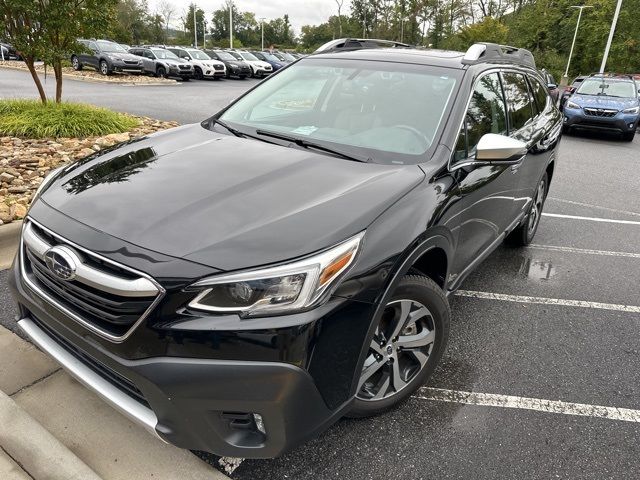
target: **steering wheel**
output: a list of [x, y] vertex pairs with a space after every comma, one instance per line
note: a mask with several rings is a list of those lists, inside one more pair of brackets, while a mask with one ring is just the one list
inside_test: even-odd
[[407, 131], [413, 134], [421, 143], [421, 147], [425, 150], [432, 144], [432, 138], [430, 138], [424, 133], [412, 126], [403, 124], [398, 125], [394, 125], [391, 127]]

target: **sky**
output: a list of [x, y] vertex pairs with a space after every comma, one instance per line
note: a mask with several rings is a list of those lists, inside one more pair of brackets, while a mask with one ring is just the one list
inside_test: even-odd
[[[302, 25], [315, 25], [325, 22], [329, 16], [337, 14], [337, 5], [335, 0], [235, 0], [236, 5], [240, 11], [247, 11], [254, 12], [259, 20], [262, 16], [268, 20], [288, 14], [294, 30], [299, 35]], [[205, 11], [207, 19], [211, 16], [214, 10], [221, 8], [224, 0], [196, 0], [197, 6]], [[177, 20], [194, 0], [169, 0], [177, 8], [171, 23], [177, 25]], [[161, 0], [148, 0], [149, 10], [153, 13]], [[342, 14], [348, 13], [350, 0], [343, 0]]]

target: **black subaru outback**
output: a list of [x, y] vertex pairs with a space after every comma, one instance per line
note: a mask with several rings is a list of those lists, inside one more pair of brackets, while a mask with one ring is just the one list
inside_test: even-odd
[[344, 42], [302, 59], [266, 80], [209, 119], [130, 142], [59, 169], [43, 182], [23, 227], [21, 246], [10, 280], [20, 313], [19, 326], [41, 347], [89, 387], [160, 438], [180, 447], [239, 457], [275, 457], [322, 431], [343, 416], [362, 417], [381, 413], [407, 398], [432, 374], [446, 346], [451, 316], [447, 297], [460, 286], [467, 275], [505, 239], [516, 245], [528, 245], [536, 232], [555, 165], [563, 121], [529, 52], [491, 44], [476, 44], [465, 53], [404, 48], [345, 48]]

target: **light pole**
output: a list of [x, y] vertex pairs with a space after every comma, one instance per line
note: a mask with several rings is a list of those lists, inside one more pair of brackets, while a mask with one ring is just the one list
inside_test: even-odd
[[264, 24], [265, 18], [263, 17], [264, 18], [260, 18], [261, 24], [261, 51], [264, 51]]
[[569, 8], [575, 8], [579, 9], [579, 14], [574, 35], [570, 52], [565, 73], [563, 77], [564, 79], [568, 79], [568, 75], [570, 64], [576, 41], [578, 31], [581, 19], [582, 13], [584, 8], [593, 8], [593, 6], [572, 6]]
[[618, 0], [613, 20], [611, 26], [609, 35], [599, 73], [604, 73], [610, 49], [614, 35], [620, 11], [621, 10], [622, 0]]
[[400, 42], [403, 43], [404, 41], [404, 24], [407, 19], [403, 17], [401, 20], [401, 33]]
[[203, 15], [203, 49], [206, 48], [206, 20]]
[[229, 32], [230, 48], [233, 48], [233, 2], [228, 2], [229, 8]]
[[197, 30], [196, 21], [196, 5], [197, 4], [193, 3], [193, 16], [194, 36], [194, 48], [198, 48]]

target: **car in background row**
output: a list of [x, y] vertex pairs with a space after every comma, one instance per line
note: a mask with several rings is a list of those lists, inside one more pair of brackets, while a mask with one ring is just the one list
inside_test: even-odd
[[143, 65], [141, 60], [128, 52], [119, 44], [108, 40], [92, 40], [78, 39], [77, 42], [84, 47], [85, 52], [81, 52], [73, 53], [71, 57], [71, 63], [74, 70], [79, 71], [86, 67], [93, 68], [104, 75], [109, 75], [114, 72], [141, 73], [143, 70]]
[[632, 76], [621, 75], [594, 74], [582, 81], [576, 92], [567, 99], [563, 109], [565, 133], [570, 133], [572, 129], [583, 129], [615, 131], [621, 133], [624, 141], [633, 141], [640, 118], [640, 101], [638, 97], [638, 86]]
[[170, 51], [164, 48], [148, 46], [138, 46], [130, 49], [129, 52], [137, 57], [141, 58], [144, 72], [160, 77], [166, 77], [164, 78], [175, 77], [187, 81], [193, 77], [193, 66], [185, 60], [180, 58]]
[[251, 52], [256, 58], [269, 64], [270, 64], [274, 72], [286, 65], [286, 63], [281, 61], [276, 57], [267, 52], [251, 51]]
[[252, 70], [248, 63], [242, 60], [239, 60], [229, 52], [217, 49], [215, 50], [205, 50], [205, 53], [213, 59], [223, 62], [226, 68], [226, 78], [236, 77], [240, 79], [244, 79], [252, 75]]
[[252, 76], [255, 78], [262, 78], [272, 73], [273, 73], [273, 67], [267, 62], [259, 59], [251, 53], [247, 51], [241, 50], [228, 50], [229, 53], [237, 59], [246, 62], [250, 67], [252, 71]]
[[283, 63], [285, 64], [292, 63], [297, 60], [297, 59], [290, 54], [286, 52], [278, 51], [275, 51], [271, 52], [267, 52], [270, 53], [277, 58]]
[[567, 100], [579, 87], [580, 85], [588, 76], [577, 76], [570, 85], [566, 86], [563, 90], [560, 98], [559, 109], [562, 111]]
[[12, 45], [8, 43], [4, 42], [0, 42], [0, 49], [2, 53], [0, 56], [0, 58], [4, 57], [4, 60], [20, 60], [22, 59], [20, 55]]
[[194, 78], [199, 79], [211, 78], [216, 79], [223, 78], [226, 74], [226, 68], [224, 63], [218, 60], [213, 59], [204, 52], [196, 48], [180, 47], [168, 47], [166, 48], [180, 58], [192, 64], [194, 71]]

